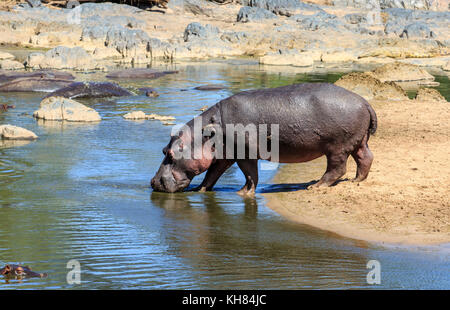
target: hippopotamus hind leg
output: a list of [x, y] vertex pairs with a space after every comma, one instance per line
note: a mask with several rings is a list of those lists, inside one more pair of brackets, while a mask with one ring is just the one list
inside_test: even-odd
[[370, 170], [371, 165], [373, 161], [373, 155], [368, 147], [367, 143], [369, 134], [367, 134], [364, 138], [359, 147], [351, 154], [357, 164], [357, 168], [356, 177], [351, 181], [358, 182], [362, 181], [366, 179]]
[[201, 191], [199, 192], [211, 191], [213, 187], [225, 171], [234, 164], [234, 160], [219, 159], [221, 160], [216, 160], [209, 168], [206, 173], [206, 175], [204, 179], [201, 184], [197, 187], [192, 190], [194, 191]]
[[331, 186], [340, 178], [346, 173], [346, 165], [349, 154], [340, 152], [330, 153], [326, 155], [327, 159], [327, 167], [326, 171], [322, 177], [318, 182], [314, 184], [309, 186], [309, 188], [312, 188], [324, 186]]
[[259, 161], [251, 159], [253, 160], [247, 159], [249, 160], [241, 160], [237, 161], [237, 163], [239, 167], [242, 171], [246, 179], [246, 183], [242, 188], [242, 189], [238, 191], [238, 194], [243, 195], [253, 195], [255, 191], [255, 189], [258, 183], [258, 162]]

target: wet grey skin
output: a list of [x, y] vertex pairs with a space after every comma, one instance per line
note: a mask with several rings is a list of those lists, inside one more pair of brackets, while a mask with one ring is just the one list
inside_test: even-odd
[[51, 79], [72, 80], [72, 81], [76, 78], [72, 74], [62, 71], [44, 70], [40, 70], [28, 72], [13, 72], [5, 70], [0, 70], [0, 83], [6, 83], [13, 80], [21, 78], [44, 78]]
[[25, 266], [9, 264], [4, 267], [0, 269], [0, 275], [3, 275], [4, 277], [11, 278], [44, 278], [48, 276], [46, 273], [39, 273], [32, 271], [30, 267], [29, 266]]
[[48, 94], [45, 98], [55, 96], [59, 96], [71, 99], [76, 98], [90, 98], [113, 97], [130, 96], [134, 94], [114, 83], [106, 82], [74, 82], [69, 85]]
[[139, 88], [139, 91], [143, 92], [148, 97], [158, 97], [159, 95], [159, 94], [156, 90], [156, 89], [148, 87], [142, 87], [144, 88]]
[[[311, 187], [332, 186], [346, 171], [346, 161], [351, 155], [357, 164], [357, 171], [354, 181], [362, 181], [367, 178], [373, 159], [367, 143], [371, 134], [375, 133], [377, 126], [377, 118], [374, 110], [365, 99], [354, 93], [333, 84], [321, 83], [304, 83], [275, 88], [245, 91], [226, 98], [199, 115], [202, 121], [203, 129], [212, 124], [221, 128], [224, 136], [222, 149], [226, 151], [226, 124], [254, 124], [258, 129], [260, 124], [266, 124], [269, 131], [271, 124], [279, 124], [279, 163], [297, 163], [310, 161], [324, 155], [327, 157], [327, 168], [322, 178]], [[176, 192], [184, 190], [195, 176], [207, 171], [204, 179], [196, 190], [205, 191], [211, 190], [222, 174], [236, 162], [246, 178], [246, 183], [239, 194], [253, 194], [258, 183], [258, 159], [262, 159], [258, 151], [257, 159], [248, 158], [249, 143], [247, 138], [245, 143], [246, 158], [236, 160], [236, 154], [231, 158], [227, 158], [225, 153], [221, 159], [209, 158], [193, 159], [175, 159], [174, 155], [182, 145], [191, 145], [191, 153], [194, 149], [192, 138], [187, 133], [171, 137], [169, 144], [163, 149], [164, 159], [158, 171], [151, 181], [151, 186], [155, 191], [166, 192]], [[193, 133], [194, 119], [186, 124]], [[235, 134], [233, 150], [237, 151], [237, 139]], [[209, 138], [203, 137], [203, 146]]]
[[210, 91], [222, 90], [227, 88], [227, 87], [222, 85], [216, 84], [211, 84], [209, 85], [204, 85], [198, 86], [194, 88], [195, 90]]
[[128, 69], [116, 71], [107, 74], [106, 77], [110, 79], [154, 79], [170, 74], [174, 74], [179, 72], [177, 71], [158, 71], [153, 69], [141, 68], [135, 68], [131, 69]]
[[24, 78], [18, 78], [4, 84], [0, 85], [0, 92], [52, 92], [59, 89], [67, 86], [73, 83], [73, 80], [55, 79], [51, 78], [31, 77], [26, 77]]

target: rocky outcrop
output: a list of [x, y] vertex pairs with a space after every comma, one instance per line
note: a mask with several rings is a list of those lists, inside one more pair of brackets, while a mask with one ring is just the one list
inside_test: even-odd
[[11, 60], [15, 59], [15, 56], [9, 53], [0, 51], [0, 60]]
[[347, 7], [351, 7], [367, 9], [377, 7], [382, 9], [389, 8], [415, 9], [420, 10], [435, 10], [440, 11], [449, 10], [448, 3], [446, 8], [445, 5], [445, 1], [425, 0], [332, 0], [332, 4], [336, 6]]
[[403, 63], [399, 62], [389, 63], [377, 68], [371, 72], [367, 73], [371, 75], [383, 82], [388, 81], [402, 82], [415, 81], [427, 80], [428, 81], [433, 81], [434, 77], [424, 69], [412, 64]]
[[382, 82], [378, 79], [366, 73], [358, 73], [352, 73], [342, 76], [339, 80], [335, 82], [335, 85], [339, 86], [354, 92], [367, 100], [377, 99], [382, 100], [407, 100], [408, 98], [404, 90], [394, 82]]
[[329, 14], [323, 11], [321, 11], [313, 15], [307, 15], [299, 14], [295, 15], [290, 18], [300, 24], [303, 29], [311, 31], [315, 31], [321, 29], [333, 28], [335, 29], [339, 27], [343, 26], [343, 22], [337, 18], [337, 15]]
[[284, 66], [286, 65], [300, 67], [309, 67], [314, 65], [314, 60], [309, 53], [301, 53], [294, 49], [295, 50], [280, 50], [274, 53], [270, 53], [260, 58], [259, 61], [261, 64], [270, 65], [279, 65]]
[[419, 89], [415, 97], [415, 100], [419, 101], [438, 102], [447, 102], [446, 100], [438, 90], [431, 88], [419, 88]]
[[0, 61], [0, 68], [4, 70], [17, 70], [24, 69], [24, 65], [18, 61], [7, 59]]
[[1, 139], [10, 140], [34, 140], [38, 138], [38, 136], [34, 133], [29, 130], [19, 127], [7, 124], [5, 125], [0, 125], [0, 137]]
[[322, 9], [317, 6], [312, 4], [308, 4], [297, 0], [243, 0], [243, 5], [246, 5], [252, 7], [262, 8], [272, 12], [275, 14], [283, 16], [292, 16], [297, 14], [308, 13], [323, 11]]
[[142, 111], [133, 111], [135, 112], [130, 112], [124, 115], [123, 114], [123, 118], [130, 120], [140, 120], [147, 119], [147, 115]]
[[82, 47], [75, 47], [71, 48], [63, 46], [59, 46], [50, 50], [45, 53], [31, 53], [27, 58], [25, 67], [37, 69], [45, 69], [49, 68], [56, 69], [64, 69], [85, 70], [100, 69], [102, 68], [91, 55], [86, 52]]
[[100, 121], [101, 119], [100, 115], [93, 109], [85, 106], [73, 100], [62, 97], [50, 97], [41, 101], [40, 105], [40, 109], [34, 112], [33, 116], [38, 119], [48, 120], [80, 122], [91, 122]]
[[244, 6], [246, 7], [242, 7], [238, 13], [237, 17], [237, 21], [245, 23], [246, 22], [255, 22], [264, 21], [268, 19], [275, 19], [279, 17], [273, 13], [265, 9], [256, 7], [252, 7]]

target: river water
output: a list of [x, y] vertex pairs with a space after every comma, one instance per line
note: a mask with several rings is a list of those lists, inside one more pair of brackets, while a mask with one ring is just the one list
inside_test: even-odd
[[[171, 75], [152, 81], [119, 81], [125, 87], [155, 87], [161, 95], [157, 98], [148, 98], [142, 95], [121, 98], [79, 101], [97, 110], [102, 115], [102, 122], [95, 124], [81, 124], [57, 122], [38, 122], [30, 116], [38, 107], [43, 94], [0, 94], [0, 103], [15, 104], [16, 108], [0, 115], [0, 124], [9, 123], [32, 130], [40, 137], [37, 141], [19, 146], [4, 145], [0, 147], [0, 264], [13, 263], [29, 264], [36, 271], [49, 273], [48, 279], [0, 280], [0, 289], [26, 288], [77, 289], [268, 289], [336, 288], [450, 288], [450, 246], [412, 247], [398, 247], [372, 244], [338, 237], [326, 232], [286, 220], [267, 207], [261, 193], [276, 190], [287, 190], [271, 183], [275, 170], [263, 170], [256, 199], [244, 199], [235, 193], [245, 182], [241, 172], [234, 165], [220, 180], [214, 193], [152, 193], [148, 183], [162, 160], [162, 149], [168, 141], [171, 128], [156, 121], [127, 121], [122, 118], [123, 114], [135, 110], [175, 116], [178, 123], [184, 123], [200, 112], [194, 111], [244, 89], [279, 86], [305, 81], [336, 81], [340, 74], [306, 74], [272, 70], [264, 71], [260, 66], [242, 62], [200, 63], [166, 68], [180, 70], [179, 74]], [[366, 280], [368, 260], [378, 260], [381, 265], [381, 285], [369, 285]], [[81, 264], [81, 284], [68, 284], [67, 279], [67, 263], [74, 258]], [[197, 91], [193, 87], [210, 83], [221, 83], [230, 88], [219, 91]], [[79, 80], [104, 80], [104, 73], [76, 74]], [[441, 88], [448, 92], [448, 79], [441, 77]], [[193, 181], [194, 186], [202, 181], [200, 176]]]

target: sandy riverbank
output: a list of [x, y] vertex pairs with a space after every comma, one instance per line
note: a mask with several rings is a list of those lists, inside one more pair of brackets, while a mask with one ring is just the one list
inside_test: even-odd
[[[332, 187], [309, 190], [303, 190], [307, 184], [298, 184], [299, 191], [264, 194], [268, 201], [268, 206], [287, 218], [350, 238], [374, 242], [409, 244], [437, 244], [450, 242], [450, 165], [448, 161], [450, 157], [450, 107], [448, 102], [420, 102], [412, 100], [399, 102], [371, 102], [378, 115], [379, 126], [377, 134], [370, 139], [369, 145], [375, 157], [368, 179], [360, 184], [344, 181]], [[274, 183], [307, 183], [320, 178], [326, 167], [325, 157], [309, 163], [285, 165], [275, 178]], [[347, 172], [343, 179], [353, 178], [356, 170], [354, 160], [349, 158]], [[318, 167], [309, 171], [306, 167]]]

